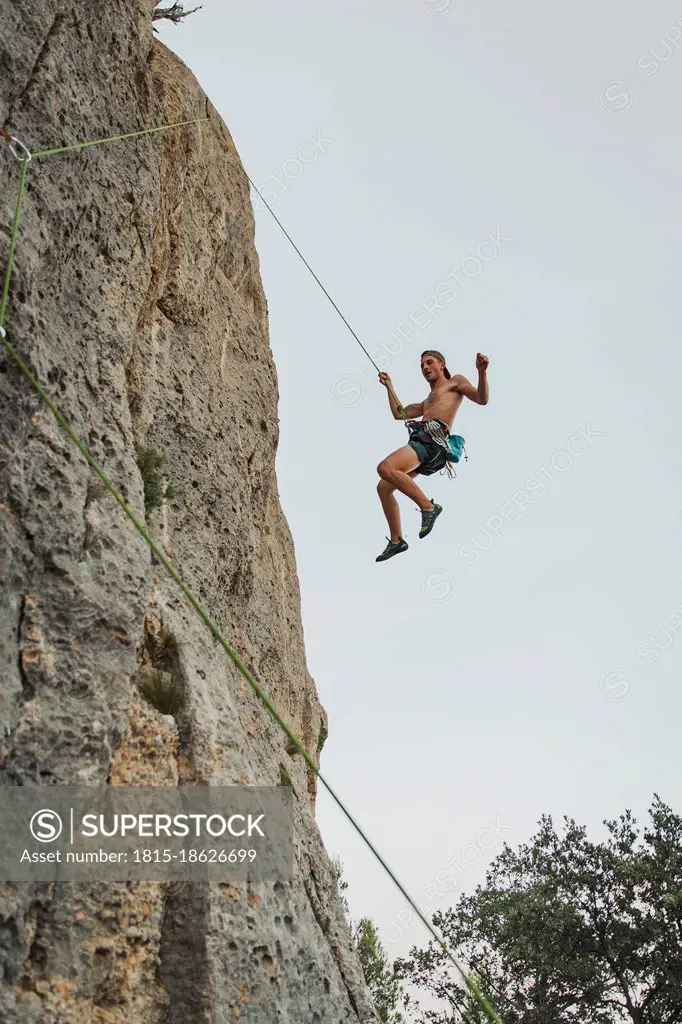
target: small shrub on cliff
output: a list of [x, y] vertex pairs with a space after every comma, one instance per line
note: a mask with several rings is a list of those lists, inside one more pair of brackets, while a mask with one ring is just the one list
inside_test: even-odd
[[146, 666], [138, 675], [138, 687], [145, 700], [160, 713], [166, 715], [176, 715], [182, 708], [184, 704], [184, 693], [182, 687], [171, 673]]
[[318, 736], [317, 751], [318, 758], [321, 753], [325, 743], [328, 737], [328, 728], [323, 722]]
[[142, 477], [144, 492], [145, 515], [148, 516], [163, 505], [164, 500], [173, 500], [177, 495], [176, 489], [169, 484], [163, 485], [163, 472], [166, 461], [165, 457], [151, 448], [136, 446], [136, 461]]
[[174, 667], [178, 661], [180, 656], [180, 644], [175, 635], [166, 628], [152, 638], [152, 662], [155, 667], [172, 672]]
[[169, 7], [161, 7], [163, 0], [157, 0], [152, 15], [152, 21], [164, 20], [168, 20], [175, 24], [181, 23], [187, 17], [201, 9], [201, 6], [186, 10], [183, 2], [175, 2]]

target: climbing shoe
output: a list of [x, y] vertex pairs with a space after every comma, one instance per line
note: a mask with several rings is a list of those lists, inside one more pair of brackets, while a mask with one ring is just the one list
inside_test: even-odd
[[428, 535], [432, 530], [436, 520], [442, 511], [442, 506], [439, 505], [432, 500], [433, 508], [427, 511], [422, 511], [422, 521], [419, 535], [420, 539]]
[[409, 545], [402, 537], [396, 542], [389, 541], [385, 549], [375, 560], [377, 562], [385, 561], [395, 555], [403, 552], [408, 549]]

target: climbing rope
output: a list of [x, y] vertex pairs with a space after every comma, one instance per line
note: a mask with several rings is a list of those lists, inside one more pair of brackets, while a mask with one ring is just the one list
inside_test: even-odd
[[13, 221], [7, 262], [0, 302], [0, 327], [4, 324], [9, 296], [10, 281], [12, 276], [16, 246], [21, 218], [26, 187], [26, 181], [30, 157], [21, 157], [17, 156], [16, 150], [12, 149], [13, 153], [21, 160], [21, 169], [17, 201]]
[[146, 135], [152, 134], [208, 121], [208, 118], [200, 118], [175, 123], [105, 138], [93, 140], [64, 147], [39, 151], [33, 154], [34, 159], [71, 152], [101, 145], [140, 137]]
[[[33, 159], [69, 152], [198, 123], [209, 119], [202, 118], [50, 150], [43, 150], [33, 154], [16, 138], [3, 131], [0, 135], [8, 144], [21, 167], [18, 197], [14, 215], [0, 308], [0, 341], [8, 355], [81, 453], [86, 462], [107, 489], [157, 559], [164, 567], [188, 602], [247, 682], [256, 696], [299, 753], [410, 906], [457, 972], [492, 1024], [502, 1024], [502, 1020], [481, 988], [463, 969], [441, 936], [413, 899], [323, 775], [314, 759], [284, 720], [277, 708], [202, 604], [177, 569], [152, 537], [129, 504], [7, 337], [5, 320], [20, 224], [29, 162]], [[464, 1009], [460, 1009], [463, 1019], [469, 1024], [473, 1024]]]
[[[377, 371], [381, 372], [378, 366], [354, 329], [318, 276], [272, 208], [263, 197], [260, 191], [251, 178], [247, 175], [249, 182], [254, 190], [266, 207], [276, 223], [306, 267], [349, 331]], [[391, 383], [389, 381], [387, 388], [395, 402], [399, 414], [402, 419], [407, 419], [406, 413], [395, 392]]]

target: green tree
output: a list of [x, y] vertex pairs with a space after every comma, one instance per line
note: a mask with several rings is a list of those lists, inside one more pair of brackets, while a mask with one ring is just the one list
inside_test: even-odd
[[[682, 1020], [682, 818], [656, 796], [650, 809], [648, 823], [641, 830], [628, 810], [618, 820], [604, 822], [608, 834], [602, 843], [589, 840], [585, 829], [566, 817], [560, 834], [549, 817], [542, 817], [537, 834], [517, 851], [506, 846], [490, 867], [485, 884], [433, 919], [451, 947], [474, 972], [506, 1024], [680, 1024]], [[442, 949], [434, 944], [424, 949], [411, 949], [409, 958], [395, 964], [398, 976], [450, 1004], [464, 1005], [466, 1018], [453, 1009], [420, 1011], [419, 1023], [454, 1024], [467, 1019], [476, 1024], [482, 1020], [464, 985], [454, 978]]]
[[362, 918], [354, 929], [353, 940], [376, 1011], [382, 1024], [404, 1024], [404, 1018], [397, 1010], [403, 994], [401, 985], [380, 942], [375, 925], [369, 918]]

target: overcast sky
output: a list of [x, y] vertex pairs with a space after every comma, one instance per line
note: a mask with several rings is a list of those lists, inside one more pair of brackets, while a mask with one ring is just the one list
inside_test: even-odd
[[[233, 134], [243, 162], [376, 358], [378, 349], [404, 403], [424, 399], [418, 356], [428, 346], [445, 351], [451, 369], [474, 378], [477, 349], [490, 354], [490, 404], [462, 406], [456, 428], [467, 438], [469, 459], [453, 482], [431, 476], [426, 488], [445, 508], [429, 539], [417, 540], [419, 517], [410, 501], [401, 500], [409, 551], [386, 564], [374, 564], [387, 533], [375, 491], [377, 461], [405, 442], [405, 427], [393, 421], [373, 369], [265, 211], [257, 210], [257, 237], [281, 392], [278, 485], [296, 545], [309, 664], [331, 724], [322, 769], [410, 890], [442, 907], [478, 882], [504, 839], [515, 845], [529, 838], [541, 813], [573, 816], [600, 836], [600, 821], [629, 807], [642, 816], [655, 792], [682, 810], [680, 754], [682, 631], [679, 284], [681, 231], [679, 99], [682, 76], [682, 8], [665, 0], [578, 0], [570, 5], [553, 0], [390, 0], [206, 2], [202, 11], [160, 35], [192, 68]], [[344, 861], [352, 913], [375, 918], [392, 956], [425, 937], [413, 922], [397, 923], [404, 902], [323, 792], [317, 814], [328, 849]]]

